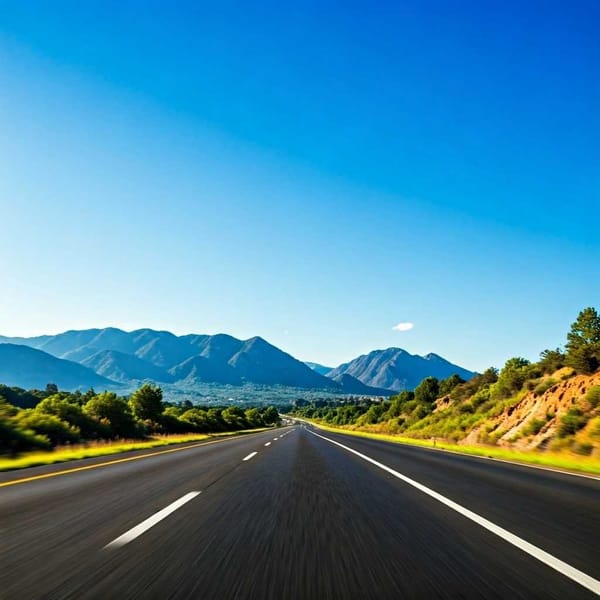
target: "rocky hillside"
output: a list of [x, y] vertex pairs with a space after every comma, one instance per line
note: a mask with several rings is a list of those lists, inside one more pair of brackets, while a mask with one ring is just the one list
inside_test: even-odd
[[[573, 375], [572, 370], [567, 367], [542, 380], [535, 389], [527, 392], [512, 405], [505, 406], [500, 414], [490, 418], [483, 424], [475, 426], [460, 442], [464, 444], [483, 442], [493, 438], [498, 445], [514, 447], [521, 449], [551, 448], [556, 449], [571, 446], [585, 454], [600, 450], [600, 373], [589, 375]], [[445, 404], [448, 409], [448, 398], [438, 401], [440, 408]]]
[[[383, 401], [296, 403], [294, 414], [339, 427], [468, 445], [482, 444], [509, 447], [519, 450], [568, 451], [576, 455], [600, 458], [600, 315], [594, 307], [582, 309], [567, 335], [565, 349], [544, 349], [535, 363], [518, 356], [508, 359], [502, 369], [492, 367], [466, 380], [455, 373], [442, 379], [430, 376], [423, 379], [413, 390], [407, 389]], [[384, 353], [371, 358], [388, 364], [391, 357]], [[373, 361], [367, 357], [367, 361], [358, 361], [364, 366]], [[404, 351], [395, 354], [404, 358]]]

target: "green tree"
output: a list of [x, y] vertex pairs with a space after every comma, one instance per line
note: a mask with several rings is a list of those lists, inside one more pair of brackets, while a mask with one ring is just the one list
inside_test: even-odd
[[45, 414], [34, 409], [24, 409], [17, 414], [15, 420], [20, 429], [30, 430], [39, 435], [45, 436], [53, 446], [68, 443], [75, 443], [81, 440], [80, 429], [62, 420], [54, 415]]
[[400, 416], [404, 411], [404, 407], [407, 402], [414, 400], [414, 393], [411, 391], [407, 391], [405, 390], [394, 396], [390, 397], [390, 404], [386, 414], [386, 420], [388, 420]]
[[414, 389], [414, 399], [421, 404], [432, 404], [439, 396], [439, 382], [437, 378], [433, 377], [427, 377]]
[[83, 407], [83, 411], [95, 419], [101, 424], [109, 428], [109, 435], [116, 437], [127, 438], [135, 437], [139, 434], [128, 403], [124, 399], [120, 398], [113, 392], [103, 392], [90, 399]]
[[227, 427], [222, 417], [222, 409], [218, 408], [211, 408], [207, 411], [206, 415], [209, 431], [214, 432], [223, 431], [227, 429]]
[[9, 387], [0, 383], [0, 397], [4, 398], [9, 403], [14, 406], [22, 408], [34, 408], [41, 399], [34, 390], [28, 391], [18, 387]]
[[260, 410], [256, 408], [250, 408], [245, 411], [245, 419], [249, 426], [255, 428], [264, 426], [264, 422]]
[[444, 396], [448, 394], [456, 387], [461, 384], [465, 383], [465, 380], [461, 378], [458, 374], [453, 374], [447, 378], [440, 381], [439, 384], [439, 397]]
[[159, 422], [161, 416], [163, 411], [163, 393], [161, 387], [151, 384], [145, 384], [133, 393], [129, 401], [130, 406], [135, 417], [141, 420], [148, 420], [154, 422]]
[[521, 357], [514, 357], [507, 360], [498, 377], [498, 381], [491, 388], [493, 398], [498, 399], [508, 398], [520, 390], [528, 377], [530, 364], [528, 360]]
[[37, 434], [30, 430], [19, 427], [15, 421], [0, 414], [0, 454], [8, 454], [15, 455], [20, 452], [36, 448], [43, 449], [49, 449], [51, 446], [49, 439], [45, 436]]
[[243, 429], [247, 427], [247, 423], [245, 417], [244, 411], [239, 407], [235, 406], [231, 406], [222, 410], [222, 419], [226, 424], [228, 429], [233, 430]]
[[544, 374], [551, 374], [565, 366], [565, 362], [566, 358], [564, 353], [559, 348], [553, 349], [555, 350], [547, 349], [541, 352], [538, 365]]
[[45, 390], [47, 394], [54, 394], [58, 393], [58, 386], [54, 383], [48, 383], [46, 386]]
[[183, 433], [196, 430], [187, 422], [182, 420], [171, 412], [166, 411], [161, 415], [160, 426], [161, 430], [165, 433]]
[[376, 424], [381, 418], [384, 413], [384, 407], [380, 404], [372, 404], [366, 413], [361, 417], [361, 422], [369, 424]]
[[164, 409], [163, 413], [163, 417], [166, 416], [178, 418], [183, 414], [184, 410], [182, 407], [178, 406], [169, 406]]
[[272, 424], [276, 424], [280, 422], [280, 417], [277, 408], [273, 406], [269, 406], [263, 410], [262, 416], [265, 424], [268, 425]]
[[211, 431], [210, 425], [210, 421], [205, 410], [195, 408], [191, 408], [180, 415], [179, 419], [185, 423], [191, 424], [194, 430], [202, 433]]
[[600, 366], [600, 316], [594, 307], [589, 307], [582, 310], [573, 324], [567, 336], [567, 341], [566, 348], [567, 352], [566, 363], [580, 373], [594, 373]]
[[80, 430], [82, 437], [87, 439], [97, 437], [99, 433], [96, 422], [88, 415], [83, 412], [82, 407], [78, 404], [76, 399], [67, 394], [59, 393], [48, 397], [41, 401], [34, 409], [38, 412], [53, 415], [66, 422], [76, 427]]

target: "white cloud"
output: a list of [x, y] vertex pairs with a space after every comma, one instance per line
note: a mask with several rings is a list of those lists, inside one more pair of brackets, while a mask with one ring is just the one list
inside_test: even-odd
[[391, 328], [393, 329], [392, 330], [400, 332], [404, 332], [413, 329], [414, 325], [412, 322], [401, 322]]

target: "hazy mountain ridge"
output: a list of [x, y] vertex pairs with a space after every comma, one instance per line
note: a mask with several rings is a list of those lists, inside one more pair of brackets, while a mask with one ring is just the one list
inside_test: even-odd
[[343, 393], [348, 394], [366, 396], [389, 396], [395, 393], [391, 390], [382, 388], [378, 388], [366, 385], [356, 378], [347, 373], [343, 373], [330, 378], [340, 385]]
[[[67, 372], [74, 363], [89, 369], [79, 374], [89, 373], [89, 385], [126, 385], [145, 380], [188, 387], [203, 383], [239, 386], [252, 383], [261, 386], [276, 385], [302, 389], [319, 389], [344, 394], [368, 395], [372, 396], [389, 395], [394, 391], [413, 388], [425, 377], [430, 375], [441, 378], [456, 373], [467, 379], [473, 376], [471, 372], [452, 364], [434, 353], [421, 357], [397, 348], [375, 351], [333, 369], [314, 363], [304, 363], [258, 336], [243, 341], [227, 334], [206, 335], [190, 334], [179, 336], [167, 331], [158, 331], [146, 328], [129, 332], [112, 328], [67, 331], [54, 336], [47, 335], [30, 338], [11, 338], [0, 336], [0, 343], [12, 344], [14, 348], [28, 346], [68, 363]], [[48, 380], [44, 383], [62, 381], [62, 362], [53, 362], [56, 372], [45, 370]], [[13, 376], [10, 380], [26, 387], [29, 380], [24, 368], [20, 370], [21, 384]], [[75, 387], [86, 386], [82, 380]], [[37, 368], [31, 363], [32, 372]], [[96, 380], [91, 374], [102, 378]]]
[[[143, 329], [127, 332], [115, 328], [63, 332], [55, 336], [40, 336], [33, 338], [11, 338], [0, 336], [0, 343], [11, 344], [14, 340], [13, 349], [30, 345], [38, 351], [60, 360], [68, 359], [85, 367], [102, 378], [96, 381], [127, 383], [146, 379], [159, 382], [192, 384], [198, 382], [240, 385], [247, 383], [263, 385], [278, 385], [301, 388], [341, 390], [336, 383], [311, 370], [308, 366], [259, 337], [241, 340], [225, 334], [218, 334], [213, 336], [192, 334], [177, 336], [170, 332]], [[47, 371], [48, 381], [53, 381], [60, 377], [60, 363], [54, 362], [57, 372]], [[22, 384], [26, 385], [27, 378], [21, 373]], [[93, 385], [91, 376], [89, 385]]]
[[341, 375], [346, 374], [353, 376], [365, 385], [397, 391], [414, 389], [423, 379], [429, 376], [433, 376], [439, 379], [443, 379], [455, 373], [465, 379], [470, 379], [475, 373], [451, 363], [433, 352], [423, 356], [411, 354], [400, 348], [389, 348], [382, 350], [375, 350], [366, 355], [362, 355], [351, 361], [343, 364], [329, 372], [327, 376], [334, 379]]
[[132, 380], [143, 380], [147, 379], [161, 383], [172, 383], [174, 379], [173, 375], [161, 368], [149, 362], [139, 358], [135, 355], [127, 354], [114, 350], [100, 350], [81, 361], [81, 364], [91, 369], [97, 373], [109, 379], [119, 382], [126, 383]]
[[116, 388], [119, 384], [104, 377], [89, 368], [78, 363], [57, 358], [43, 351], [20, 344], [0, 343], [0, 382], [9, 386], [16, 386], [30, 389], [37, 388], [45, 388], [46, 384], [50, 382], [57, 384], [59, 388], [66, 390], [82, 389], [95, 386], [106, 388]]

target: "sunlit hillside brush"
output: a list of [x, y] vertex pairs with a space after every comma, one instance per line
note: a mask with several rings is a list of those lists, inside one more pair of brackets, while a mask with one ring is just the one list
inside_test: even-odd
[[577, 462], [577, 457], [600, 458], [600, 317], [594, 307], [582, 310], [568, 334], [565, 349], [546, 350], [541, 353], [539, 361], [533, 363], [520, 357], [510, 358], [501, 370], [491, 368], [466, 382], [456, 375], [443, 380], [427, 378], [412, 392], [406, 391], [381, 402], [364, 401], [351, 403], [302, 403], [295, 408], [295, 414], [318, 420], [324, 424], [355, 430], [399, 435], [407, 438], [450, 443], [459, 446], [484, 445], [513, 450], [568, 454]]

